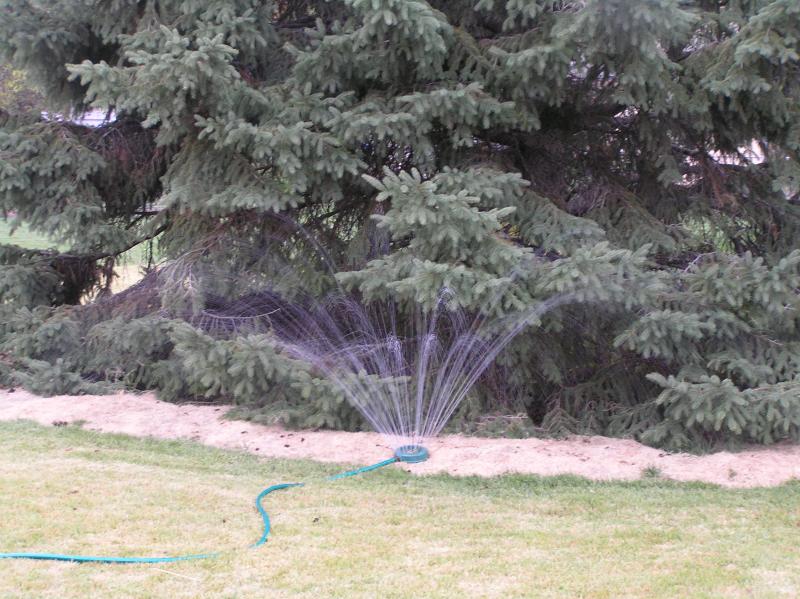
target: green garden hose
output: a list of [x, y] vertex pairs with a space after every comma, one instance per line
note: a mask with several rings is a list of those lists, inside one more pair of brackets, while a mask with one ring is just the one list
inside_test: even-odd
[[[262, 535], [258, 541], [251, 546], [254, 548], [263, 545], [266, 541], [269, 534], [271, 526], [269, 517], [262, 504], [262, 499], [272, 492], [291, 487], [302, 486], [306, 483], [284, 483], [271, 486], [261, 491], [256, 498], [255, 503], [258, 511], [262, 518], [264, 527]], [[364, 473], [386, 466], [401, 460], [397, 457], [393, 457], [372, 465], [341, 473], [328, 477], [327, 480], [332, 481]]]
[[[114, 563], [121, 564], [144, 563], [164, 563], [203, 559], [218, 557], [221, 552], [169, 557], [117, 557], [89, 556], [43, 553], [0, 553], [0, 559], [7, 558], [62, 561], [85, 563]], [[269, 517], [262, 504], [262, 499], [272, 492], [292, 487], [302, 486], [306, 483], [283, 483], [270, 486], [261, 491], [256, 498], [255, 503], [263, 522], [263, 533], [257, 542], [252, 545], [253, 549], [266, 543], [271, 527]], [[372, 465], [341, 473], [328, 477], [327, 480], [333, 481], [371, 471], [399, 461], [406, 461], [400, 456], [395, 456]]]

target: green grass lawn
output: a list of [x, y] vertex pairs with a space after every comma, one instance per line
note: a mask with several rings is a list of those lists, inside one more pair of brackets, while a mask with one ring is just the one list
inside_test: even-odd
[[[112, 285], [112, 291], [121, 291], [142, 278], [141, 265], [146, 263], [147, 256], [145, 244], [141, 244], [120, 255], [116, 267], [117, 277]], [[58, 244], [43, 235], [31, 231], [24, 225], [17, 228], [12, 235], [10, 222], [0, 218], [0, 245], [5, 244], [15, 245], [29, 249], [44, 249], [55, 248], [59, 249]]]
[[0, 244], [9, 244], [18, 246], [29, 249], [45, 249], [57, 246], [57, 244], [48, 239], [46, 236], [30, 231], [27, 227], [23, 225], [17, 228], [12, 235], [11, 228], [11, 224], [0, 217]]
[[[7, 220], [0, 218], [0, 244], [9, 244], [31, 249], [39, 249], [58, 248], [64, 250], [64, 247], [59, 248], [59, 244], [55, 242], [46, 236], [32, 231], [24, 224], [20, 226], [12, 233], [11, 223]], [[147, 257], [145, 244], [141, 244], [120, 255], [119, 263], [126, 265], [132, 265], [137, 266], [145, 262]]]
[[492, 479], [412, 476], [392, 466], [360, 477], [279, 492], [268, 497], [266, 505], [273, 520], [273, 533], [267, 545], [255, 550], [246, 548], [260, 535], [260, 521], [251, 502], [260, 489], [271, 483], [316, 479], [344, 468], [303, 461], [273, 460], [186, 443], [146, 440], [87, 432], [76, 427], [46, 428], [23, 422], [0, 424], [0, 550], [125, 555], [162, 555], [227, 550], [220, 559], [161, 565], [100, 565], [0, 560], [0, 596], [7, 597], [560, 597], [797, 597], [800, 593], [800, 481], [772, 489], [728, 490], [707, 485], [648, 480], [632, 483], [597, 483], [573, 477], [504, 476]]

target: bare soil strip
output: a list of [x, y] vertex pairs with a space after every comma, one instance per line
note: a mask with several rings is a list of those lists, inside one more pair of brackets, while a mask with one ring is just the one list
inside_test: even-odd
[[[427, 444], [432, 456], [426, 463], [403, 467], [417, 474], [446, 472], [455, 475], [492, 476], [511, 472], [543, 475], [572, 474], [598, 480], [632, 480], [641, 478], [645, 469], [652, 468], [663, 477], [681, 481], [703, 481], [730, 487], [775, 486], [794, 478], [800, 479], [800, 445], [784, 443], [767, 447], [753, 446], [737, 453], [723, 452], [701, 456], [668, 453], [630, 440], [591, 436], [576, 436], [565, 439], [492, 439], [450, 435], [430, 440]], [[282, 428], [223, 419], [228, 406], [161, 403], [152, 393], [137, 394], [127, 393], [105, 396], [59, 396], [43, 398], [18, 389], [12, 392], [0, 389], [0, 420], [29, 419], [47, 425], [84, 421], [84, 428], [104, 432], [170, 439], [186, 439], [217, 447], [247, 451], [265, 457], [310, 459], [325, 462], [373, 463], [391, 455], [392, 450], [383, 438], [375, 433], [353, 433], [330, 431], [289, 431]]]

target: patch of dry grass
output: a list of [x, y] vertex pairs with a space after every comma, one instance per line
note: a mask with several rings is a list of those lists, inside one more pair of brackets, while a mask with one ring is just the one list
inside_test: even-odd
[[573, 477], [508, 476], [491, 479], [411, 476], [390, 467], [355, 479], [316, 484], [271, 495], [266, 502], [275, 528], [265, 548], [247, 549], [258, 536], [260, 521], [251, 504], [257, 492], [269, 483], [316, 479], [342, 469], [308, 462], [271, 460], [184, 443], [152, 441], [86, 432], [75, 427], [45, 428], [26, 423], [0, 423], [0, 551], [22, 550], [127, 555], [163, 555], [226, 550], [219, 559], [163, 565], [96, 565], [0, 560], [0, 596], [5, 597], [473, 597], [793, 597], [800, 594], [800, 482], [771, 489], [727, 490], [711, 486], [651, 480], [632, 483], [596, 483]]

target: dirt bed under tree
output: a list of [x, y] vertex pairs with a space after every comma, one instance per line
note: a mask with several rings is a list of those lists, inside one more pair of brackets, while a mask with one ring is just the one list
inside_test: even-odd
[[[565, 439], [499, 439], [448, 435], [427, 441], [432, 456], [427, 462], [407, 467], [409, 471], [419, 474], [445, 472], [455, 475], [490, 476], [513, 472], [543, 475], [572, 474], [599, 480], [629, 480], [641, 478], [646, 473], [680, 481], [703, 481], [731, 487], [774, 486], [800, 476], [800, 445], [780, 444], [767, 447], [752, 446], [738, 452], [720, 452], [708, 455], [672, 454], [630, 440], [591, 436], [575, 436]], [[170, 439], [188, 439], [211, 446], [247, 451], [264, 457], [306, 459], [328, 462], [354, 462], [368, 464], [385, 458], [393, 451], [380, 435], [367, 432], [355, 433], [331, 431], [291, 431], [275, 426], [266, 426], [223, 418], [229, 407], [217, 405], [173, 404], [159, 401], [152, 393], [132, 394], [38, 397], [18, 388], [14, 391], [0, 390], [0, 420], [28, 419], [47, 425], [81, 422], [85, 428], [105, 432]]]

